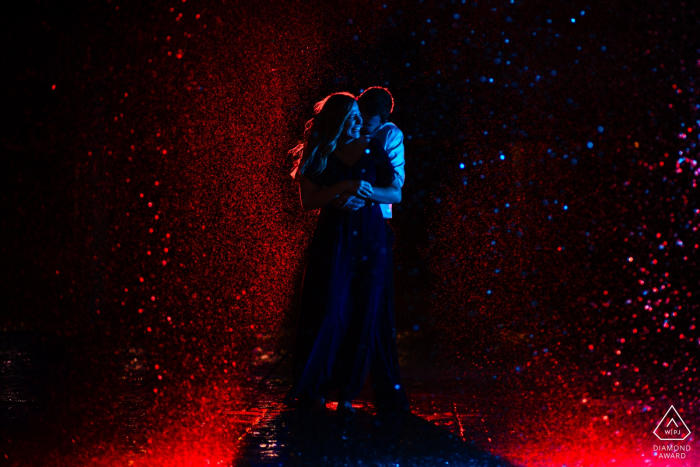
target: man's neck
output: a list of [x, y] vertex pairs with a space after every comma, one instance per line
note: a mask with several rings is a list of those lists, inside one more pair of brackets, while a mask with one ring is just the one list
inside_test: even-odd
[[384, 122], [379, 125], [376, 130], [369, 135], [366, 136], [370, 138], [371, 138], [376, 136], [381, 129], [387, 124], [390, 122]]

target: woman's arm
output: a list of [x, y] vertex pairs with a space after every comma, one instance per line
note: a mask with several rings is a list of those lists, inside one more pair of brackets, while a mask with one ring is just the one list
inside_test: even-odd
[[363, 197], [371, 196], [373, 192], [373, 187], [367, 182], [356, 180], [347, 180], [341, 181], [328, 188], [322, 188], [312, 182], [302, 175], [299, 176], [300, 184], [300, 193], [302, 206], [305, 211], [315, 210], [324, 207], [344, 192], [347, 191]]
[[382, 204], [397, 204], [401, 202], [401, 183], [399, 179], [395, 178], [390, 186], [386, 187], [379, 187], [373, 186], [373, 194], [368, 197], [365, 197], [365, 199]]

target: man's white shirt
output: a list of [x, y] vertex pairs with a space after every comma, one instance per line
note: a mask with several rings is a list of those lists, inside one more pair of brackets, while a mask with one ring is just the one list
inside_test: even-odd
[[[390, 122], [385, 122], [369, 137], [378, 139], [388, 154], [390, 161], [397, 173], [397, 177], [402, 188], [405, 178], [405, 160], [403, 138], [403, 134], [397, 126]], [[392, 204], [379, 204], [384, 218], [392, 218]]]

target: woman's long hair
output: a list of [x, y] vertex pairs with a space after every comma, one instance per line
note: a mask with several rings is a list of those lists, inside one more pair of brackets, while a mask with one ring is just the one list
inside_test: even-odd
[[337, 141], [343, 129], [345, 122], [351, 111], [356, 99], [351, 93], [339, 92], [330, 95], [314, 105], [315, 117], [306, 122], [304, 134], [304, 142], [289, 151], [295, 161], [294, 170], [290, 173], [293, 178], [305, 173], [314, 165], [313, 172], [307, 172], [311, 174], [321, 173], [325, 169], [328, 155], [335, 150]]

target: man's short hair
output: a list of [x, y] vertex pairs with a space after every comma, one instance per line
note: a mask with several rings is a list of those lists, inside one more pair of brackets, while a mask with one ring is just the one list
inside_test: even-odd
[[372, 116], [379, 115], [381, 123], [385, 123], [393, 110], [394, 106], [393, 96], [391, 94], [386, 88], [374, 86], [367, 89], [358, 97], [358, 103], [366, 113]]

